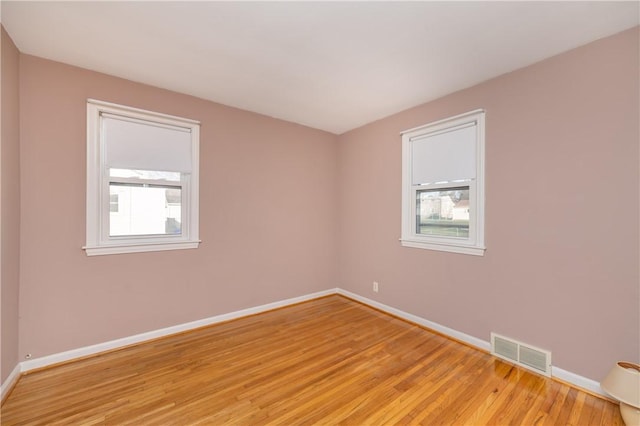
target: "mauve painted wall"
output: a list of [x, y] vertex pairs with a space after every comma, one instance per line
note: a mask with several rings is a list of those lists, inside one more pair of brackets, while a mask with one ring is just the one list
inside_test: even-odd
[[[30, 353], [37, 357], [285, 299], [335, 287], [337, 258], [337, 139], [335, 135], [183, 95], [27, 55], [21, 55], [22, 252], [20, 310], [20, 356]], [[81, 249], [85, 242], [86, 98], [93, 98], [194, 119], [201, 120], [200, 236], [203, 241], [199, 249], [135, 254], [87, 257]]]
[[18, 363], [18, 317], [20, 234], [20, 178], [19, 89], [19, 52], [4, 28], [1, 27], [1, 121], [1, 166], [1, 214], [1, 324], [0, 383], [4, 381]]
[[[552, 351], [553, 365], [599, 381], [616, 360], [640, 360], [639, 227], [639, 31], [635, 28], [373, 123], [340, 136], [339, 155], [340, 185], [339, 284], [343, 288], [488, 341], [491, 330]], [[401, 211], [401, 146], [400, 131], [478, 108], [486, 109], [486, 253], [484, 257], [445, 253], [403, 247], [399, 244]], [[380, 293], [372, 293], [373, 280], [380, 281]]]

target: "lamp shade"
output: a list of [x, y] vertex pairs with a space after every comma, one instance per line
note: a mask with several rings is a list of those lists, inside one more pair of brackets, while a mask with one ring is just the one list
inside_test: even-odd
[[605, 378], [601, 383], [601, 388], [619, 401], [632, 406], [636, 408], [640, 408], [640, 365], [627, 362], [618, 362], [609, 372]]

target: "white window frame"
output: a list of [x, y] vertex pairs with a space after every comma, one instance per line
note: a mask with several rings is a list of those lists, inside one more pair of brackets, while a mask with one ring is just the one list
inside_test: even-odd
[[[86, 244], [83, 248], [88, 256], [184, 249], [193, 249], [199, 247], [199, 133], [200, 121], [193, 120], [96, 100], [87, 99], [87, 159]], [[181, 173], [181, 182], [132, 178], [114, 178], [109, 176], [109, 170], [106, 164], [105, 143], [101, 134], [101, 114], [116, 115], [134, 120], [140, 120], [162, 126], [177, 127], [187, 129], [191, 134], [191, 173]], [[110, 199], [109, 190], [109, 182], [144, 184], [157, 184], [180, 187], [182, 196], [182, 233], [178, 235], [109, 236]]]
[[[483, 256], [486, 248], [484, 244], [484, 216], [485, 194], [484, 174], [485, 152], [485, 113], [483, 109], [479, 109], [401, 132], [402, 146], [402, 234], [400, 239], [402, 246], [416, 248], [474, 255]], [[412, 140], [423, 138], [430, 135], [450, 131], [471, 123], [476, 125], [476, 174], [475, 179], [446, 182], [440, 182], [418, 185], [412, 185]], [[469, 206], [470, 210], [469, 227], [469, 238], [461, 238], [418, 234], [416, 227], [416, 205], [417, 193], [421, 190], [454, 188], [469, 185]]]

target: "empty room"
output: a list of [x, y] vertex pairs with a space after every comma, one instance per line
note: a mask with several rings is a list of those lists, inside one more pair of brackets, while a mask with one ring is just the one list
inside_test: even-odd
[[640, 425], [640, 2], [367, 2], [1, 1], [0, 257], [1, 261], [0, 424], [217, 425]]

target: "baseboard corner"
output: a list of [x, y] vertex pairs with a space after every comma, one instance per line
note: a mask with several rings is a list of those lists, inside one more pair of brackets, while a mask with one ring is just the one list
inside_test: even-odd
[[5, 380], [4, 380], [0, 386], [0, 403], [4, 402], [6, 397], [10, 394], [17, 382], [21, 375], [22, 371], [22, 367], [21, 363], [18, 363], [11, 372]]
[[[490, 352], [491, 347], [489, 342], [439, 324], [338, 287], [326, 290], [224, 314], [143, 333], [114, 340], [50, 355], [18, 363], [0, 387], [0, 398], [3, 402], [10, 393], [23, 372], [24, 373], [81, 358], [181, 332], [275, 309], [334, 294], [340, 295], [426, 328], [452, 339], [485, 352]], [[607, 400], [612, 400], [601, 388], [598, 382], [552, 365], [551, 378]]]

